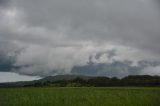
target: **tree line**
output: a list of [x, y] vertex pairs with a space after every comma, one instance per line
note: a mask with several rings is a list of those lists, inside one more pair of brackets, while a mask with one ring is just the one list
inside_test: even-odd
[[111, 78], [105, 77], [93, 77], [86, 79], [80, 78], [82, 77], [77, 77], [71, 80], [65, 80], [65, 79], [63, 80], [53, 81], [37, 82], [31, 85], [26, 85], [26, 86], [43, 87], [47, 86], [58, 87], [102, 87], [119, 86], [160, 86], [160, 77], [158, 76], [140, 75], [142, 76], [138, 75], [134, 75], [136, 76], [128, 76], [121, 79], [120, 79], [116, 77]]

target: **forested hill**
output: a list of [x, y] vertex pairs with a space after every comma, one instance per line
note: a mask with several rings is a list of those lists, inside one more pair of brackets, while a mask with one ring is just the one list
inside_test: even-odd
[[1, 82], [0, 87], [44, 87], [48, 86], [55, 87], [91, 87], [89, 86], [96, 87], [102, 87], [119, 86], [152, 86], [156, 86], [160, 87], [160, 76], [156, 76], [142, 75], [128, 76], [121, 79], [115, 77], [111, 78], [98, 76], [98, 77], [85, 76], [71, 75], [59, 75], [57, 76], [50, 76], [39, 80], [31, 81], [18, 82], [6, 83], [2, 83]]

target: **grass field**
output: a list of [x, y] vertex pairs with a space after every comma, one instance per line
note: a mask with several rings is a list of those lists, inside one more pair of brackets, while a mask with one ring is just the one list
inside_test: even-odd
[[160, 106], [160, 88], [94, 88], [90, 87], [92, 88], [18, 88], [0, 89], [0, 106]]

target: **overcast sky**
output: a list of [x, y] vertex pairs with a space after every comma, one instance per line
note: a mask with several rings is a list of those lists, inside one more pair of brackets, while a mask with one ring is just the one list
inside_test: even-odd
[[[28, 75], [28, 80], [32, 76], [38, 76], [42, 77], [51, 75], [66, 74], [72, 74], [73, 70], [77, 68], [81, 69], [86, 66], [92, 67], [91, 62], [95, 66], [101, 64], [105, 65], [101, 71], [100, 68], [96, 68], [96, 72], [91, 72], [91, 75], [97, 75], [116, 76], [120, 77], [132, 74], [139, 74], [160, 75], [160, 18], [160, 0], [0, 0], [0, 71], [8, 78], [13, 75], [3, 73], [16, 73], [20, 75]], [[89, 70], [84, 70], [81, 72], [74, 70], [74, 72], [83, 74]], [[4, 77], [1, 77], [2, 73], [1, 73], [0, 78], [1, 82], [4, 81]], [[24, 80], [23, 76], [18, 80]], [[115, 69], [115, 63], [118, 64]], [[143, 65], [139, 64], [143, 61]], [[131, 63], [126, 65], [126, 62]], [[13, 81], [16, 81], [13, 76]]]

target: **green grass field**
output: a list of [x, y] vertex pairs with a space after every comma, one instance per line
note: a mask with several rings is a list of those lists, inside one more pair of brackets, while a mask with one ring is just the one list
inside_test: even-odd
[[0, 106], [160, 106], [160, 88], [110, 88], [95, 88], [89, 87], [91, 88], [18, 88], [0, 89]]

